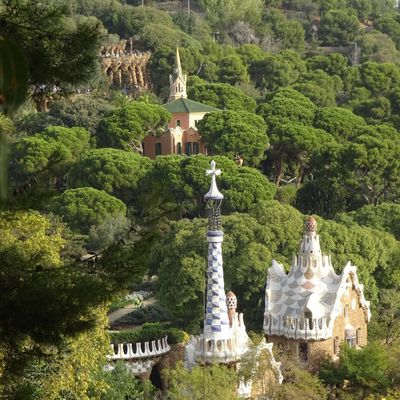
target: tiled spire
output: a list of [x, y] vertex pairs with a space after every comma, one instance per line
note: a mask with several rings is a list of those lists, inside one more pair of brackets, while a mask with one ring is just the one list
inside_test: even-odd
[[207, 294], [206, 313], [204, 323], [204, 337], [207, 339], [230, 339], [231, 333], [229, 323], [224, 285], [222, 250], [223, 235], [221, 221], [220, 207], [222, 202], [223, 196], [218, 190], [216, 182], [216, 177], [222, 172], [215, 168], [215, 161], [211, 161], [211, 169], [206, 171], [206, 174], [211, 176], [211, 184], [209, 192], [204, 196], [207, 203], [208, 217], [208, 223], [207, 242], [209, 243], [208, 256], [207, 287]]

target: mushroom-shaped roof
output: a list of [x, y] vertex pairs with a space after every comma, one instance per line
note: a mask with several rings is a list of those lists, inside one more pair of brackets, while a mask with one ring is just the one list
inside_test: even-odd
[[307, 232], [316, 232], [317, 230], [317, 223], [316, 219], [312, 216], [309, 216], [305, 222], [304, 225], [304, 231]]

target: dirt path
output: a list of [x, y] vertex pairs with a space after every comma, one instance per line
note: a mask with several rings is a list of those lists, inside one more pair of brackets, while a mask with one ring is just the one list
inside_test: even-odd
[[[111, 325], [116, 321], [122, 317], [128, 314], [132, 311], [139, 308], [132, 305], [129, 305], [112, 312], [108, 314], [109, 324]], [[153, 297], [151, 297], [143, 301], [141, 309], [142, 308], [154, 304], [157, 300]]]

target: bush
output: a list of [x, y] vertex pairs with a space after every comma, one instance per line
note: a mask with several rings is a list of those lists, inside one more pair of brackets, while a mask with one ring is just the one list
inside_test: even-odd
[[127, 343], [134, 343], [150, 341], [157, 340], [162, 338], [168, 335], [168, 344], [175, 344], [183, 342], [186, 342], [188, 338], [188, 334], [185, 332], [176, 328], [163, 326], [159, 323], [148, 323], [143, 325], [141, 329], [137, 330], [117, 331], [110, 332], [110, 341], [112, 344]]
[[295, 198], [296, 198], [297, 188], [295, 185], [291, 184], [287, 184], [287, 185], [279, 187], [276, 192], [275, 196], [275, 200], [277, 200], [282, 204], [286, 204], [293, 205]]
[[157, 304], [137, 309], [126, 315], [117, 320], [115, 324], [136, 325], [140, 325], [144, 323], [157, 322], [163, 322], [171, 320], [172, 318], [171, 314], [167, 310], [161, 306]]

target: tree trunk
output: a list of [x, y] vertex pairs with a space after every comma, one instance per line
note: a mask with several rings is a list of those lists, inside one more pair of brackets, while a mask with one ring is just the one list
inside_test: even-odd
[[275, 183], [278, 188], [283, 174], [283, 164], [282, 157], [275, 162]]

